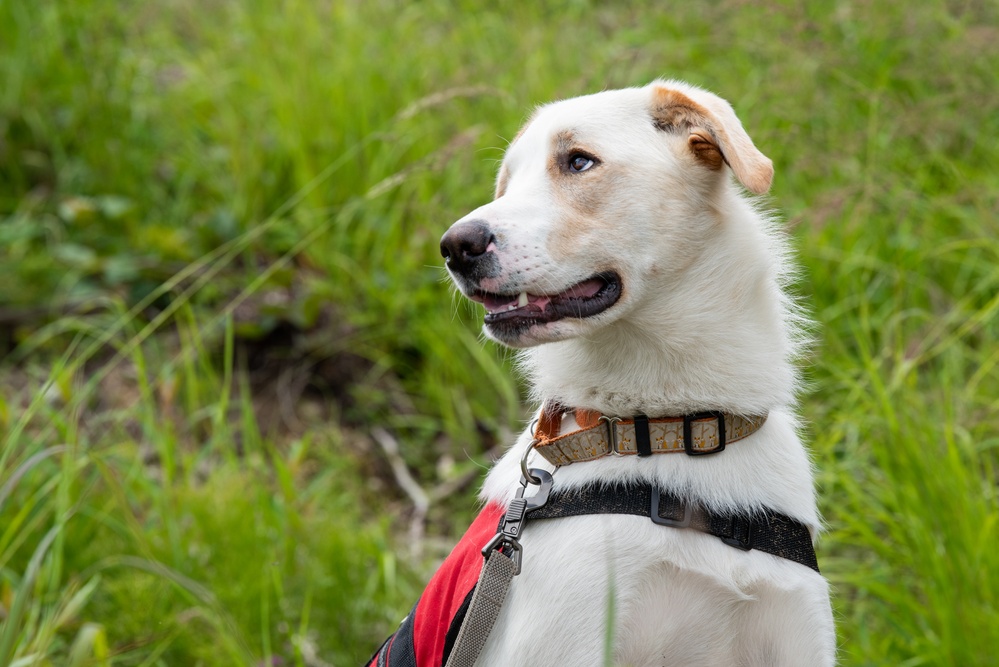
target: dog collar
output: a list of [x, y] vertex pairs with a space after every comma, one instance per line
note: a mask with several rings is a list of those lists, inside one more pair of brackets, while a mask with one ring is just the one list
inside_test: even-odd
[[[727, 445], [752, 435], [763, 425], [768, 415], [745, 416], [713, 411], [674, 417], [649, 418], [643, 414], [628, 418], [609, 417], [592, 410], [566, 408], [554, 401], [547, 401], [542, 408], [534, 435], [533, 449], [555, 467], [593, 460], [610, 455], [646, 455], [683, 452], [690, 456], [713, 454], [723, 451]], [[573, 413], [579, 429], [560, 436], [563, 415]]]

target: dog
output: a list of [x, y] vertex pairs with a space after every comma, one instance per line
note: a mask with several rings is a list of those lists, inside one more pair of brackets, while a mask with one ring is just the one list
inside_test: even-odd
[[[703, 89], [677, 81], [658, 80], [644, 87], [605, 91], [538, 107], [508, 147], [498, 173], [494, 199], [453, 224], [440, 241], [448, 272], [462, 295], [485, 306], [484, 335], [519, 352], [519, 366], [541, 408], [535, 421], [489, 472], [480, 495], [488, 508], [507, 508], [521, 485], [524, 466], [553, 473], [553, 489], [569, 494], [595, 489], [607, 495], [643, 484], [717, 516], [783, 516], [804, 531], [808, 551], [820, 528], [809, 458], [799, 436], [794, 402], [800, 383], [795, 363], [807, 341], [807, 321], [785, 287], [795, 272], [791, 253], [774, 220], [751, 195], [768, 193], [773, 177], [772, 162], [757, 149], [727, 101]], [[813, 567], [673, 522], [603, 512], [527, 522], [519, 541], [523, 561], [475, 664], [684, 666], [713, 665], [813, 667], [836, 663], [835, 633], [827, 581]], [[541, 445], [587, 429], [612, 443], [604, 457], [577, 444], [541, 457]], [[495, 514], [463, 540], [471, 562], [495, 527]], [[654, 455], [625, 456], [650, 446], [647, 421], [674, 430], [653, 435]], [[618, 431], [620, 418], [636, 430]], [[694, 422], [709, 429], [691, 436]]]

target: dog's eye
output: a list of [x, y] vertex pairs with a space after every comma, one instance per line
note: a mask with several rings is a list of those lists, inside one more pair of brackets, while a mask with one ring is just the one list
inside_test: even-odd
[[582, 172], [588, 170], [595, 164], [594, 160], [582, 154], [577, 153], [570, 156], [567, 163], [569, 171], [576, 173]]

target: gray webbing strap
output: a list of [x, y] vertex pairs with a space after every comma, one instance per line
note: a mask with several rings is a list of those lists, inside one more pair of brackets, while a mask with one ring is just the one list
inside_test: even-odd
[[514, 560], [495, 549], [490, 551], [485, 561], [467, 611], [445, 667], [473, 667], [496, 621], [508, 591], [516, 570]]
[[[496, 534], [482, 549], [485, 561], [448, 660], [445, 667], [473, 667], [481, 652], [495, 624], [510, 587], [513, 577], [521, 572], [522, 550], [518, 539], [522, 533], [528, 511], [535, 510], [545, 505], [553, 483], [552, 475], [545, 470], [533, 469], [527, 470], [525, 465], [525, 475], [515, 497], [509, 504]], [[522, 497], [529, 479], [539, 487], [537, 493], [529, 498]]]

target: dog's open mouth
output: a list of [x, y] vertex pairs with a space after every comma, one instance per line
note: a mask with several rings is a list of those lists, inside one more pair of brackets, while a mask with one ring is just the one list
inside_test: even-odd
[[621, 283], [617, 273], [610, 272], [596, 275], [555, 294], [545, 294], [537, 295], [524, 292], [517, 294], [498, 294], [476, 291], [470, 298], [484, 305], [487, 312], [484, 321], [487, 325], [514, 326], [518, 328], [551, 322], [565, 318], [584, 318], [596, 315], [610, 308], [621, 296]]

